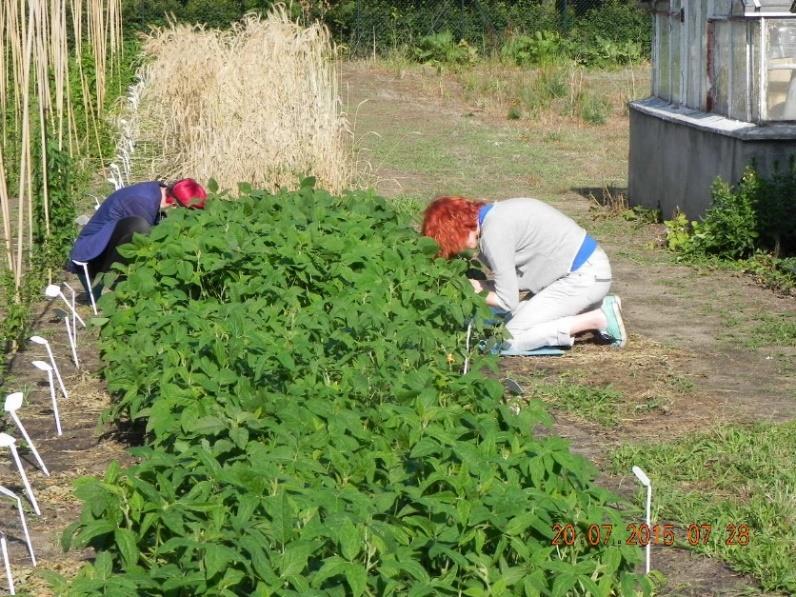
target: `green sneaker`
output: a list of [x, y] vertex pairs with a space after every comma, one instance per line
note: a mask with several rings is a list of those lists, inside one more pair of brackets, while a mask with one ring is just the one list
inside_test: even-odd
[[621, 311], [621, 300], [619, 296], [613, 295], [608, 295], [603, 300], [601, 308], [608, 322], [607, 328], [599, 331], [601, 334], [610, 338], [612, 347], [621, 348], [625, 346], [627, 342], [627, 337]]

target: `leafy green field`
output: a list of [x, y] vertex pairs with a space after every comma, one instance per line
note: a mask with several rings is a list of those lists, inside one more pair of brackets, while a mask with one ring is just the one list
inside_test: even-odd
[[[67, 594], [373, 595], [628, 594], [636, 589], [650, 591], [649, 581], [633, 573], [641, 552], [627, 545], [589, 545], [582, 536], [571, 545], [553, 545], [553, 525], [570, 522], [583, 531], [596, 521], [621, 525], [616, 497], [592, 484], [593, 468], [558, 437], [535, 438], [530, 429], [548, 419], [538, 405], [516, 413], [503, 403], [503, 387], [488, 375], [495, 369], [495, 357], [464, 354], [464, 331], [470, 318], [490, 316], [463, 276], [466, 263], [432, 259], [437, 245], [417, 234], [384, 200], [364, 192], [335, 198], [306, 184], [299, 192], [274, 194], [247, 189], [240, 201], [213, 200], [202, 213], [177, 212], [125, 251], [134, 259], [127, 278], [101, 300], [104, 315], [101, 344], [108, 388], [116, 398], [110, 415], [145, 425], [145, 444], [134, 451], [140, 463], [125, 470], [111, 465], [104, 480], [88, 479], [79, 483], [78, 494], [84, 503], [81, 519], [64, 533], [65, 546], [93, 546], [99, 555], [70, 583], [51, 575], [52, 582]], [[463, 359], [472, 357], [470, 373], [461, 375]]]

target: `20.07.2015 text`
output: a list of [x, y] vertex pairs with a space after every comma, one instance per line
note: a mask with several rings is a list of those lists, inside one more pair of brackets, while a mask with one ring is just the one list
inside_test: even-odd
[[[584, 537], [587, 543], [592, 546], [603, 545], [632, 545], [645, 546], [649, 544], [656, 545], [673, 546], [681, 533], [685, 533], [685, 542], [692, 546], [708, 543], [714, 531], [712, 523], [690, 523], [684, 528], [669, 524], [660, 524], [648, 525], [644, 523], [630, 523], [626, 525], [624, 537], [614, 533], [614, 525], [610, 523], [593, 523], [586, 525]], [[573, 546], [583, 531], [572, 523], [557, 523], [552, 526], [553, 535], [550, 543], [559, 546]], [[736, 524], [729, 523], [724, 528], [724, 541], [726, 545], [746, 546], [751, 542], [751, 529], [746, 523]]]

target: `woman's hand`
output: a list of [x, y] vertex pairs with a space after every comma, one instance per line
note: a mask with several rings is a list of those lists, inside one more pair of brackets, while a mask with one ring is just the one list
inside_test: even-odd
[[487, 281], [472, 279], [468, 279], [474, 291], [479, 294], [487, 290], [485, 301], [490, 307], [503, 308], [500, 304], [494, 288], [494, 282], [487, 280]]

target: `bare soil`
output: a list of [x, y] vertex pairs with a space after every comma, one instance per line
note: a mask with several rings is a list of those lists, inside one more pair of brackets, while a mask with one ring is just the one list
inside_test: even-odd
[[[62, 552], [60, 541], [63, 530], [80, 516], [81, 504], [74, 494], [74, 482], [81, 477], [102, 475], [110, 462], [130, 463], [131, 459], [126, 451], [130, 443], [116, 431], [98, 424], [101, 413], [108, 407], [109, 399], [98, 376], [100, 362], [97, 352], [95, 330], [81, 328], [78, 332], [78, 356], [80, 367], [75, 369], [61, 312], [67, 308], [60, 299], [39, 303], [34, 323], [34, 333], [48, 339], [69, 396], [65, 400], [56, 386], [63, 435], [57, 436], [47, 375], [30, 365], [33, 360], [50, 361], [44, 347], [30, 343], [11, 358], [2, 387], [4, 396], [16, 391], [24, 392], [23, 404], [18, 414], [50, 473], [47, 477], [38, 469], [33, 454], [21, 448], [20, 455], [41, 511], [41, 516], [36, 516], [28, 505], [23, 485], [7, 449], [0, 454], [0, 484], [22, 497], [27, 513], [27, 521], [39, 568], [45, 568], [71, 576], [89, 554], [81, 551]], [[9, 541], [9, 549], [17, 586], [35, 595], [50, 595], [47, 584], [34, 575], [14, 501], [5, 499], [0, 502], [0, 516]], [[18, 439], [21, 435], [9, 418], [3, 418], [3, 430]], [[90, 306], [78, 305], [78, 313], [88, 323], [92, 314]], [[74, 288], [80, 288], [78, 280], [69, 274], [67, 281]]]

